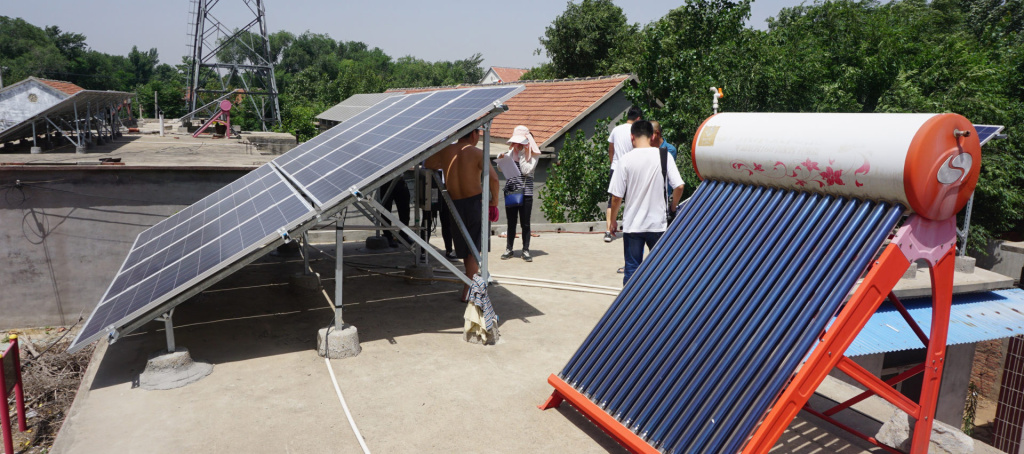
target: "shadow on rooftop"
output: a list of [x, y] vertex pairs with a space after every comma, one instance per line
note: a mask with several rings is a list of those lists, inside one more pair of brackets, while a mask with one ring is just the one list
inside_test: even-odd
[[[267, 255], [174, 309], [173, 321], [176, 346], [188, 348], [195, 360], [219, 364], [316, 349], [317, 331], [333, 322], [334, 314], [322, 292], [294, 293], [288, 284], [289, 277], [302, 271], [302, 258]], [[404, 336], [426, 333], [451, 334], [451, 342], [461, 342], [465, 304], [459, 301], [461, 283], [435, 282], [430, 285], [411, 285], [399, 277], [371, 273], [350, 267], [345, 269], [344, 296], [344, 320], [359, 329], [360, 342], [383, 340], [399, 344]], [[162, 323], [152, 322], [141, 329], [124, 337], [106, 350], [91, 389], [98, 389], [136, 381], [150, 355], [166, 349], [166, 336]], [[490, 295], [501, 320], [523, 319], [544, 314], [503, 287], [494, 286]], [[407, 253], [375, 256], [362, 255], [358, 260], [363, 270], [370, 264], [377, 273], [402, 273], [395, 267], [406, 266], [411, 260]], [[334, 295], [334, 260], [315, 253], [311, 254], [311, 267], [322, 276], [323, 289], [332, 299]], [[355, 255], [361, 243], [346, 243], [346, 255]], [[320, 247], [332, 255], [334, 246]]]

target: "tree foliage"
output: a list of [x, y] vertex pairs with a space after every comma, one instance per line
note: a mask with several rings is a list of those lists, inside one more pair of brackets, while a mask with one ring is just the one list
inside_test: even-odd
[[[447, 85], [478, 82], [483, 76], [482, 57], [479, 53], [462, 60], [429, 62], [409, 55], [395, 60], [380, 49], [358, 41], [336, 41], [328, 35], [306, 32], [299, 35], [286, 31], [271, 33], [265, 41], [260, 35], [247, 31], [238, 34], [238, 39], [218, 43], [217, 60], [224, 63], [247, 64], [264, 64], [269, 44], [269, 62], [274, 64], [283, 124], [280, 130], [294, 133], [301, 141], [316, 136], [315, 115], [354, 94], [381, 92], [389, 88]], [[185, 97], [190, 77], [189, 56], [183, 56], [179, 65], [161, 64], [156, 49], [141, 50], [134, 46], [126, 56], [109, 55], [89, 49], [85, 35], [63, 31], [54, 25], [42, 29], [20, 19], [0, 16], [0, 66], [4, 67], [3, 78], [9, 84], [31, 76], [65, 80], [89, 89], [137, 92], [139, 96], [135, 111], [153, 116], [154, 92], [161, 110], [170, 118], [187, 114]], [[247, 101], [236, 105], [232, 113], [232, 122], [248, 129], [258, 128], [260, 123], [252, 106]], [[220, 89], [222, 82], [231, 89], [243, 87], [237, 78], [221, 80], [209, 69], [204, 78], [209, 89]]]
[[[540, 191], [541, 209], [547, 219], [553, 222], [585, 222], [597, 220], [604, 215], [598, 204], [607, 201], [607, 184], [609, 180], [608, 146], [607, 137], [596, 133], [588, 140], [582, 130], [577, 130], [574, 135], [567, 138], [559, 154], [557, 163], [550, 169], [545, 185]], [[595, 127], [597, 131], [607, 130], [609, 124], [609, 120], [601, 120]]]
[[[700, 123], [712, 113], [709, 86], [724, 87], [722, 111], [803, 112], [958, 112], [978, 124], [1006, 124], [1008, 139], [991, 142], [984, 147], [982, 169], [976, 193], [969, 246], [982, 249], [993, 235], [1024, 235], [1024, 46], [1024, 2], [1018, 0], [898, 0], [890, 2], [843, 0], [819, 1], [781, 10], [763, 32], [743, 26], [750, 13], [750, 0], [691, 0], [644, 27], [638, 41], [643, 52], [625, 52], [635, 57], [622, 65], [633, 68], [640, 82], [626, 89], [630, 98], [647, 110], [645, 117], [662, 122], [667, 139], [685, 151]], [[688, 192], [698, 185], [688, 153], [681, 153], [679, 161]], [[575, 49], [548, 48], [552, 67], [562, 58], [550, 53], [565, 52], [571, 58]], [[608, 164], [595, 160], [593, 165], [603, 168]]]
[[568, 2], [566, 10], [546, 28], [544, 36], [539, 39], [551, 61], [550, 68], [553, 78], [576, 77], [584, 77], [624, 71], [627, 67], [629, 43], [636, 38], [639, 26], [628, 24], [626, 17], [621, 8], [613, 4], [611, 0], [583, 0], [579, 3]]

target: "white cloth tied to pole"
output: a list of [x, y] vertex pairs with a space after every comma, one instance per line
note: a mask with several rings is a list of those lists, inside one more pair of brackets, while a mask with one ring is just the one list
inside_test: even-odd
[[465, 321], [464, 336], [467, 341], [471, 341], [475, 338], [482, 343], [494, 343], [498, 336], [497, 324], [498, 319], [487, 293], [487, 284], [481, 276], [478, 274], [473, 276], [473, 282], [469, 290], [467, 306], [464, 316]]

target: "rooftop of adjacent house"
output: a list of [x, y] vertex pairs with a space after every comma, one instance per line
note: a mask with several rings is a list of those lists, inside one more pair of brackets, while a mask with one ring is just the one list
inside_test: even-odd
[[31, 76], [16, 83], [8, 85], [0, 89], [0, 91], [5, 91], [14, 89], [19, 86], [33, 82], [37, 82], [45, 85], [66, 95], [72, 95], [87, 90], [71, 82], [38, 78]]
[[31, 166], [35, 168], [46, 166], [119, 165], [137, 167], [185, 168], [255, 168], [273, 159], [281, 153], [268, 151], [267, 140], [277, 140], [279, 135], [290, 140], [293, 147], [295, 138], [285, 134], [263, 133], [243, 133], [241, 138], [214, 139], [204, 135], [194, 139], [191, 134], [174, 132], [176, 124], [168, 121], [165, 125], [166, 131], [162, 138], [158, 133], [158, 123], [150, 118], [142, 125], [140, 133], [127, 133], [113, 141], [89, 147], [86, 154], [76, 154], [75, 146], [63, 138], [55, 140], [56, 147], [39, 154], [30, 154], [27, 149], [32, 143], [12, 144], [14, 151], [7, 151], [6, 147], [0, 148], [0, 171], [10, 171], [20, 167]]
[[84, 91], [85, 89], [77, 85], [70, 82], [56, 80], [32, 78], [29, 79], [35, 79], [45, 84], [66, 94], [71, 95], [81, 91]]
[[505, 67], [492, 66], [490, 69], [494, 72], [501, 82], [506, 83], [516, 82], [525, 74], [529, 71], [528, 69]]
[[[494, 118], [492, 125], [492, 136], [499, 138], [509, 138], [517, 125], [525, 125], [529, 127], [540, 147], [545, 148], [570, 129], [584, 117], [622, 89], [627, 82], [636, 80], [635, 76], [626, 74], [599, 77], [547, 80], [518, 81], [513, 84], [526, 86], [524, 90], [506, 102], [510, 110]], [[415, 93], [448, 89], [472, 87], [477, 85], [458, 85], [460, 86], [407, 88], [391, 89], [387, 93]]]

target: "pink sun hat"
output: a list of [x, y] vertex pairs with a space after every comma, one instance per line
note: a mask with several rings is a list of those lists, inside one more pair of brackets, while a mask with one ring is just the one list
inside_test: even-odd
[[521, 125], [514, 128], [513, 134], [511, 138], [506, 143], [511, 143], [528, 144], [530, 131], [526, 126]]

